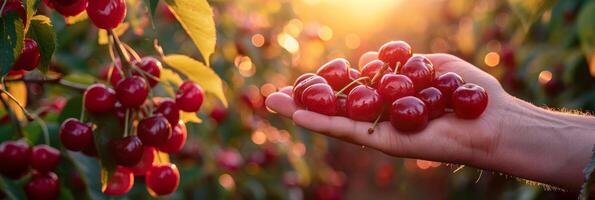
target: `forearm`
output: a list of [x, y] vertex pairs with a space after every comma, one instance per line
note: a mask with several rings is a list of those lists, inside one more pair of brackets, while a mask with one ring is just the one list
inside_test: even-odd
[[571, 191], [577, 191], [583, 182], [582, 170], [590, 160], [593, 147], [595, 143], [595, 118], [591, 117], [551, 111], [538, 107], [511, 96], [510, 107], [506, 112], [502, 130], [499, 137], [499, 142], [492, 157], [484, 162], [494, 168], [493, 170], [501, 171], [516, 176], [549, 184], [567, 189]]

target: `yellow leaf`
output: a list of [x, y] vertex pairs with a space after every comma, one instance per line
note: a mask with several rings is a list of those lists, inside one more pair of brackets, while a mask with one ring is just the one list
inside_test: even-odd
[[166, 0], [170, 10], [190, 37], [199, 50], [207, 66], [209, 66], [209, 57], [214, 52], [216, 39], [216, 33], [212, 10], [207, 1], [208, 0]]
[[65, 19], [67, 25], [71, 25], [85, 20], [88, 18], [86, 11], [83, 11], [83, 12], [75, 16], [67, 17]]
[[180, 114], [180, 120], [181, 120], [185, 123], [190, 122], [197, 123], [201, 123], [202, 121], [197, 115], [196, 113], [189, 112], [185, 112], [181, 111]]
[[[103, 45], [105, 45], [109, 43], [107, 31], [104, 29], [99, 29], [98, 36], [98, 44]], [[126, 32], [129, 27], [129, 24], [125, 22], [119, 25], [114, 29], [113, 30], [116, 35], [120, 36]]]
[[175, 69], [186, 76], [191, 80], [200, 85], [206, 92], [214, 95], [227, 107], [228, 104], [224, 94], [223, 89], [222, 81], [214, 71], [210, 68], [206, 66], [202, 63], [187, 56], [183, 55], [179, 55], [173, 54], [164, 57], [164, 62], [168, 65]]
[[163, 87], [166, 92], [169, 96], [174, 97], [176, 91], [174, 90], [178, 88], [178, 87], [183, 81], [181, 77], [170, 69], [162, 69], [160, 73], [160, 80], [163, 85]]
[[[25, 83], [21, 81], [17, 81], [19, 82], [8, 82], [6, 87], [10, 93], [11, 94], [18, 100], [21, 105], [26, 105], [27, 101], [27, 95], [26, 91], [27, 91]], [[20, 121], [25, 120], [25, 116], [20, 107], [14, 102], [8, 98], [5, 94], [1, 94], [1, 97], [5, 99], [8, 102], [11, 109], [15, 114], [16, 116]], [[6, 113], [6, 112], [3, 106], [0, 106], [0, 114]]]

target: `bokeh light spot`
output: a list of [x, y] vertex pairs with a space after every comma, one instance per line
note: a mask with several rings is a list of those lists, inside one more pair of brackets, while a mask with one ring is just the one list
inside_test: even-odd
[[251, 38], [251, 40], [252, 44], [256, 47], [262, 47], [264, 45], [265, 41], [265, 39], [263, 35], [261, 34], [254, 34]]
[[539, 72], [539, 74], [538, 79], [539, 83], [544, 85], [548, 83], [548, 82], [552, 80], [553, 76], [553, 75], [550, 71], [546, 70]]
[[494, 52], [490, 52], [485, 55], [484, 60], [485, 64], [489, 66], [489, 67], [493, 67], [497, 66], [500, 62], [500, 55], [498, 53]]

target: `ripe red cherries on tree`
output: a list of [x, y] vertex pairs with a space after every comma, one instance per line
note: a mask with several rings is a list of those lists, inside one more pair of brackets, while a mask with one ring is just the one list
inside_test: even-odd
[[124, 167], [120, 166], [118, 166], [109, 179], [106, 187], [102, 190], [104, 194], [111, 196], [116, 196], [125, 194], [129, 192], [132, 187], [134, 183], [134, 177], [132, 171]]
[[336, 100], [335, 95], [332, 88], [328, 85], [323, 83], [319, 83], [310, 86], [303, 91], [302, 98], [302, 102], [307, 109], [315, 112], [327, 115], [336, 115]]
[[186, 141], [187, 137], [187, 131], [186, 127], [184, 123], [180, 121], [180, 122], [176, 123], [172, 128], [172, 134], [170, 139], [163, 145], [159, 147], [159, 150], [163, 152], [170, 153], [178, 153], [183, 147]]
[[34, 173], [31, 179], [24, 187], [24, 189], [28, 199], [34, 200], [57, 199], [60, 190], [60, 186], [59, 181], [57, 175], [52, 172], [44, 172], [42, 173]]
[[86, 89], [84, 96], [84, 104], [85, 110], [92, 112], [108, 112], [112, 110], [116, 101], [116, 94], [113, 89], [109, 88], [102, 84], [95, 84]]
[[488, 103], [488, 96], [485, 90], [481, 87], [475, 84], [471, 83], [466, 83], [455, 90], [452, 95], [451, 98], [452, 105], [455, 113], [458, 117], [469, 119], [476, 118], [480, 116], [486, 108]]
[[5, 141], [0, 144], [0, 160], [3, 162], [0, 166], [0, 173], [5, 176], [16, 179], [20, 177], [25, 174], [29, 166], [29, 159], [31, 152], [29, 145], [23, 140], [18, 140], [14, 141]]
[[202, 88], [197, 84], [191, 81], [184, 81], [180, 86], [176, 94], [175, 102], [178, 108], [183, 111], [188, 112], [197, 112], [200, 108], [202, 104], [204, 96], [204, 92]]
[[378, 59], [379, 59], [386, 63], [394, 70], [397, 63], [399, 62], [401, 66], [412, 56], [411, 46], [407, 43], [403, 41], [391, 41], [386, 43], [379, 48], [378, 53]]
[[121, 23], [122, 23], [126, 15], [126, 4], [125, 0], [90, 0], [86, 9], [88, 15], [91, 20], [98, 28], [105, 29], [112, 29], [117, 27]]
[[148, 146], [157, 147], [163, 145], [170, 139], [171, 135], [171, 126], [169, 122], [168, 122], [166, 118], [159, 114], [141, 120], [138, 125], [138, 136], [144, 145]]
[[60, 151], [50, 146], [44, 144], [40, 144], [33, 147], [32, 149], [30, 162], [33, 169], [37, 170], [39, 172], [44, 172], [53, 171], [58, 164], [60, 160]]
[[146, 81], [142, 78], [138, 76], [130, 76], [132, 77], [127, 77], [120, 81], [116, 87], [116, 95], [118, 100], [122, 105], [123, 107], [128, 108], [136, 108], [142, 105], [145, 101], [148, 95], [149, 91], [148, 85]]
[[87, 0], [44, 0], [43, 2], [49, 7], [54, 9], [64, 16], [67, 17], [71, 16], [75, 16], [81, 13], [87, 8], [88, 2]]
[[117, 164], [128, 167], [136, 165], [140, 161], [143, 154], [143, 145], [140, 139], [136, 136], [129, 136], [119, 139], [113, 140], [110, 144], [111, 149], [111, 154]]
[[76, 119], [72, 118], [69, 118], [62, 123], [60, 130], [60, 139], [63, 146], [68, 149], [74, 151], [81, 151], [86, 147], [92, 144], [93, 139], [93, 135], [91, 125], [82, 123]]
[[176, 105], [176, 103], [171, 99], [167, 98], [160, 101], [158, 105], [156, 110], [153, 112], [156, 114], [162, 114], [168, 121], [171, 125], [173, 125], [177, 124], [180, 118], [180, 112]]
[[22, 69], [25, 70], [30, 71], [36, 68], [40, 61], [41, 56], [39, 47], [36, 41], [32, 39], [28, 38], [27, 37], [24, 41], [24, 45], [21, 51], [21, 53], [16, 60], [12, 67], [12, 70], [18, 70]]
[[428, 124], [429, 115], [428, 110], [424, 102], [417, 98], [412, 96], [408, 96], [399, 99], [393, 102], [390, 109], [390, 120], [392, 125], [398, 130], [406, 132], [410, 132], [420, 130], [424, 128]]
[[146, 173], [145, 177], [145, 181], [148, 189], [151, 194], [155, 196], [167, 195], [175, 191], [179, 184], [180, 175], [176, 165], [172, 164], [166, 164], [154, 166]]
[[144, 57], [139, 61], [136, 60], [131, 63], [147, 73], [149, 73], [144, 75], [135, 71], [134, 70], [133, 74], [143, 77], [146, 77], [150, 86], [152, 87], [156, 85], [158, 83], [162, 66], [161, 62], [155, 58], [153, 57]]

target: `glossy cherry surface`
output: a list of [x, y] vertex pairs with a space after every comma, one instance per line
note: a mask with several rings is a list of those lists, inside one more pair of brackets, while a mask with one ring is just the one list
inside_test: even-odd
[[331, 60], [322, 66], [317, 70], [316, 74], [322, 77], [326, 80], [333, 90], [340, 90], [352, 81], [350, 78], [350, 66], [349, 62], [345, 59], [341, 58]]
[[446, 99], [442, 92], [434, 87], [430, 87], [420, 91], [416, 96], [425, 103], [426, 106], [429, 112], [429, 116], [431, 120], [432, 119], [439, 117], [443, 114], [444, 114], [444, 110], [446, 107]]
[[407, 43], [403, 41], [390, 41], [381, 46], [378, 52], [378, 59], [382, 60], [383, 62], [388, 63], [390, 67], [394, 70], [395, 66], [399, 61], [401, 66], [408, 61], [412, 54], [411, 46]]
[[202, 104], [204, 96], [204, 90], [197, 84], [191, 81], [184, 81], [180, 86], [177, 92], [175, 101], [178, 108], [183, 111], [188, 112], [197, 112], [200, 108]]
[[116, 102], [116, 94], [114, 90], [105, 86], [104, 84], [98, 84], [100, 83], [91, 85], [85, 92], [84, 95], [84, 106], [87, 111], [94, 112], [107, 112], [112, 111]]
[[177, 124], [180, 118], [180, 111], [177, 106], [173, 99], [167, 98], [163, 98], [159, 103], [156, 110], [155, 109], [154, 114], [162, 114], [168, 121], [171, 125], [176, 124]]
[[82, 123], [76, 119], [72, 118], [69, 118], [62, 123], [60, 129], [60, 139], [63, 146], [68, 149], [72, 151], [80, 151], [92, 143], [93, 139], [93, 134], [91, 125]]
[[398, 74], [385, 74], [380, 80], [378, 84], [377, 91], [382, 97], [384, 102], [389, 104], [402, 97], [415, 95], [416, 91], [412, 81], [406, 76]]
[[348, 94], [347, 99], [347, 108], [348, 116], [352, 119], [359, 121], [374, 121], [382, 112], [383, 106], [383, 102], [381, 97], [379, 93], [373, 88], [368, 86], [360, 85], [355, 88]]
[[162, 64], [160, 61], [153, 57], [144, 57], [140, 59], [142, 60], [136, 61], [132, 61], [132, 64], [138, 67], [145, 72], [149, 74], [154, 77], [151, 77], [147, 75], [143, 76], [141, 73], [134, 71], [133, 70], [133, 74], [143, 77], [145, 77], [148, 81], [149, 85], [152, 87], [156, 85], [159, 81]]
[[136, 176], [144, 176], [149, 169], [155, 164], [156, 164], [157, 159], [155, 159], [157, 156], [157, 152], [155, 148], [151, 147], [144, 147], [142, 156], [140, 162], [139, 162], [134, 166], [129, 168], [134, 174]]
[[[361, 71], [362, 77], [368, 77], [369, 79], [368, 78], [367, 82], [371, 82], [372, 80], [381, 69], [385, 63], [379, 60], [373, 60], [362, 67]], [[382, 75], [390, 73], [393, 73], [392, 69], [388, 68], [382, 73]], [[376, 88], [378, 84], [378, 79], [376, 82], [372, 84], [373, 85], [371, 86]]]
[[60, 185], [59, 180], [56, 174], [52, 172], [46, 172], [42, 173], [34, 173], [30, 181], [24, 186], [24, 190], [27, 197], [27, 199], [34, 200], [46, 200], [57, 199], [59, 194], [60, 189]]
[[170, 153], [178, 153], [183, 147], [186, 142], [187, 136], [187, 130], [185, 124], [181, 121], [177, 122], [179, 123], [175, 123], [175, 125], [172, 130], [172, 134], [170, 139], [163, 145], [159, 147], [159, 150], [163, 152]]
[[441, 75], [437, 77], [434, 81], [434, 82], [433, 86], [441, 91], [444, 96], [446, 103], [448, 107], [451, 107], [451, 96], [454, 91], [459, 87], [465, 83], [461, 76], [453, 72], [448, 72], [446, 73]]
[[126, 168], [127, 167], [117, 166], [116, 169], [111, 176], [108, 181], [107, 185], [103, 190], [102, 192], [107, 195], [112, 196], [117, 196], [125, 194], [129, 192], [134, 184], [134, 177], [132, 171]]
[[415, 55], [408, 60], [404, 65], [398, 69], [398, 73], [406, 76], [410, 78], [414, 84], [415, 87], [418, 91], [431, 86], [433, 82], [435, 74], [434, 70], [433, 65], [427, 57], [419, 55]]
[[488, 95], [486, 91], [481, 86], [471, 83], [466, 83], [455, 90], [452, 95], [451, 98], [452, 105], [455, 113], [458, 117], [467, 119], [471, 119], [479, 117], [484, 111], [486, 109], [488, 102]]
[[318, 83], [310, 86], [303, 92], [301, 101], [308, 110], [326, 115], [331, 115], [331, 116], [336, 114], [336, 100], [335, 95], [331, 87], [327, 84], [322, 83]]
[[319, 83], [329, 84], [328, 83], [323, 77], [316, 75], [314, 75], [307, 78], [302, 81], [298, 82], [298, 84], [294, 86], [293, 91], [293, 99], [296, 104], [300, 106], [304, 106], [302, 102], [302, 95], [305, 89], [310, 86]]
[[108, 72], [109, 73], [108, 80], [113, 87], [116, 87], [118, 84], [122, 79], [124, 71], [122, 71], [121, 63], [118, 59], [117, 61], [111, 64], [110, 64]]
[[293, 86], [295, 87], [300, 83], [305, 80], [311, 77], [317, 75], [313, 73], [305, 73], [301, 75], [294, 81], [294, 82]]
[[[25, 9], [23, 5], [22, 0], [7, 0], [1, 15], [4, 16], [8, 13], [16, 12], [16, 14], [20, 17], [22, 21], [24, 26], [26, 26], [27, 17]], [[3, 0], [2, 3], [4, 2]], [[1, 7], [1, 3], [0, 5]]]
[[145, 182], [147, 186], [148, 191], [154, 196], [158, 196], [170, 194], [174, 192], [177, 188], [179, 184], [180, 176], [179, 172], [175, 164], [163, 164], [161, 165], [154, 166], [145, 174]]
[[31, 150], [29, 145], [23, 140], [16, 140], [14, 141], [7, 141], [0, 143], [0, 160], [3, 162], [0, 165], [0, 173], [5, 176], [14, 179], [19, 178], [27, 172], [30, 163], [29, 159], [31, 154]]
[[411, 132], [418, 131], [426, 127], [429, 119], [429, 113], [427, 108], [424, 102], [416, 97], [411, 96], [407, 96], [399, 99], [392, 103], [390, 110], [390, 120], [393, 127], [400, 131], [407, 132]]
[[17, 70], [22, 69], [28, 71], [30, 71], [36, 68], [40, 61], [41, 55], [38, 43], [34, 40], [27, 37], [24, 41], [24, 45], [21, 51], [21, 53], [16, 60], [12, 67], [12, 70]]
[[118, 100], [122, 105], [123, 107], [128, 108], [136, 108], [141, 106], [145, 101], [147, 97], [149, 92], [149, 88], [147, 82], [142, 78], [138, 76], [132, 76], [125, 78], [119, 82], [116, 88], [116, 95]]
[[87, 8], [88, 2], [87, 0], [43, 0], [44, 3], [49, 7], [54, 9], [62, 15], [66, 17], [75, 16], [81, 13]]
[[33, 147], [31, 153], [30, 164], [31, 162], [31, 167], [39, 172], [53, 171], [58, 164], [60, 160], [60, 151], [48, 145], [44, 144], [40, 144]]
[[122, 23], [126, 15], [126, 4], [125, 0], [90, 0], [86, 9], [88, 15], [91, 20], [98, 28], [105, 29], [112, 29], [117, 27], [121, 23]]
[[141, 120], [138, 125], [138, 136], [144, 145], [148, 146], [157, 147], [165, 144], [171, 137], [171, 125], [164, 116], [159, 114], [151, 117], [148, 117]]
[[363, 66], [364, 66], [370, 62], [374, 60], [378, 59], [378, 52], [374, 51], [368, 51], [360, 56], [358, 63], [358, 69], [361, 70], [362, 70]]
[[347, 98], [342, 96], [338, 96], [337, 98], [336, 96], [336, 115], [339, 116], [348, 117], [347, 106]]
[[136, 136], [128, 136], [123, 138], [112, 140], [110, 143], [110, 151], [112, 156], [118, 165], [126, 166], [128, 167], [136, 165], [141, 160], [143, 153], [143, 145], [140, 139]]

